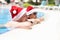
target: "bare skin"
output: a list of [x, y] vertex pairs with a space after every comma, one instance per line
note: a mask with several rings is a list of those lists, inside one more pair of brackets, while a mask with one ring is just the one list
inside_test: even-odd
[[23, 22], [27, 21], [27, 15], [25, 13], [22, 17], [15, 21], [19, 22]]
[[[18, 20], [14, 21], [11, 21], [5, 24], [6, 27], [14, 28], [18, 28], [27, 29], [32, 29], [32, 25], [38, 24], [39, 23], [43, 21], [45, 19], [43, 18], [37, 19], [36, 16], [36, 14], [32, 13], [34, 14], [32, 14], [28, 16], [25, 14]], [[31, 20], [33, 23], [33, 24], [30, 22]], [[27, 21], [27, 19], [28, 19], [28, 20]]]
[[32, 24], [31, 23], [26, 21], [27, 22], [22, 22], [18, 23], [20, 22], [11, 21], [6, 24], [4, 25], [10, 28], [18, 28], [27, 29], [31, 29]]
[[34, 24], [37, 24], [43, 21], [45, 19], [41, 17], [42, 18], [37, 18], [36, 13], [36, 12], [33, 13], [28, 16], [28, 21], [33, 21]]
[[14, 28], [18, 28], [27, 29], [31, 29], [32, 27], [31, 28], [32, 24], [32, 23], [28, 21], [26, 21], [27, 19], [27, 17], [25, 13], [20, 19], [15, 21], [11, 21], [5, 24], [6, 27]]
[[31, 14], [28, 16], [28, 19], [36, 19], [37, 17], [36, 16], [36, 12]]

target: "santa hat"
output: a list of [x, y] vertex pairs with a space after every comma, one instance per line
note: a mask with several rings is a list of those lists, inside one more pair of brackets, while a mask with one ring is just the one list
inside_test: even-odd
[[26, 11], [28, 12], [33, 9], [35, 9], [31, 6], [28, 6]]
[[11, 10], [10, 11], [12, 16], [12, 20], [17, 20], [23, 16], [26, 12], [26, 9], [20, 8], [22, 7], [12, 6]]
[[26, 14], [29, 15], [31, 14], [27, 12], [31, 11], [31, 10], [35, 8], [31, 6], [28, 6], [26, 10], [27, 11]]

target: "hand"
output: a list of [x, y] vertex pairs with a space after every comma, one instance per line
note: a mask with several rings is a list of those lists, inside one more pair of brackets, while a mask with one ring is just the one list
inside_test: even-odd
[[36, 24], [40, 23], [40, 19], [29, 19], [27, 20], [33, 22], [33, 24]]
[[28, 21], [32, 21], [34, 23], [32, 24], [37, 24], [45, 20], [43, 19], [45, 18], [42, 18], [38, 19], [28, 19]]
[[44, 21], [44, 17], [43, 19], [41, 16], [40, 21]]

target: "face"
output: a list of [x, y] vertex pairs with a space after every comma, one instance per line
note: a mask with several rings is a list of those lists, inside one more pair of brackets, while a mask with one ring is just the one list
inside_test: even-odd
[[16, 21], [19, 22], [24, 22], [28, 20], [26, 19], [35, 19], [36, 17], [36, 13], [37, 12], [33, 13], [28, 16], [25, 14], [18, 20]]
[[31, 14], [28, 16], [28, 19], [35, 19], [36, 17], [36, 12]]
[[20, 22], [24, 22], [27, 21], [27, 15], [25, 14], [18, 20], [16, 21]]

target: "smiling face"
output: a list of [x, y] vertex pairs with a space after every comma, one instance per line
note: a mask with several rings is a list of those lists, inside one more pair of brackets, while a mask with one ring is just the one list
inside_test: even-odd
[[36, 12], [33, 13], [28, 16], [28, 19], [33, 19], [38, 18], [36, 16]]

